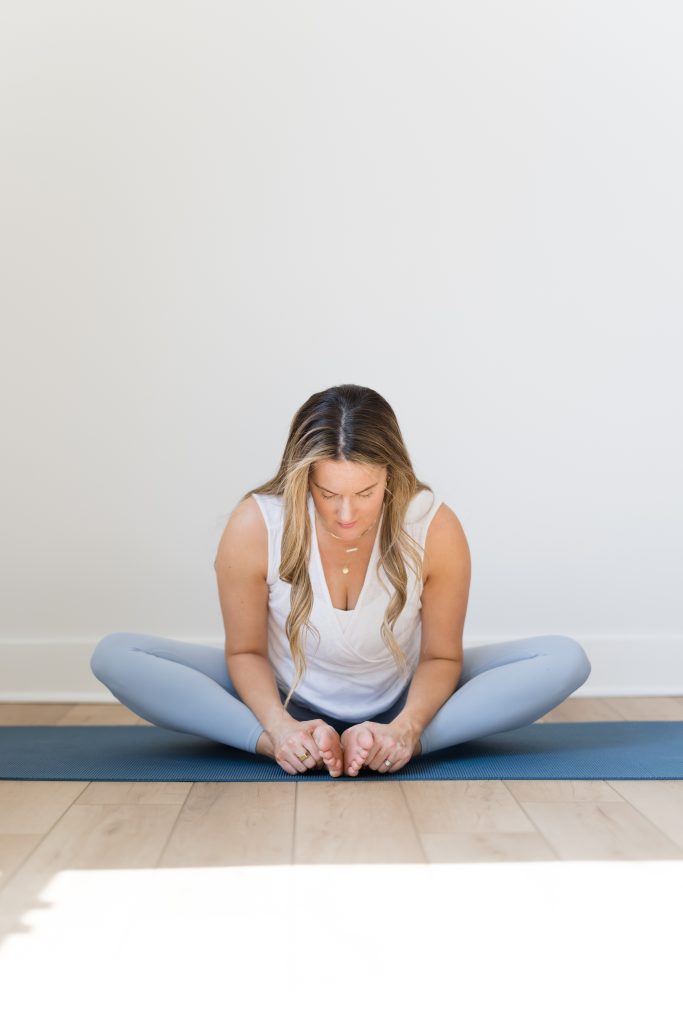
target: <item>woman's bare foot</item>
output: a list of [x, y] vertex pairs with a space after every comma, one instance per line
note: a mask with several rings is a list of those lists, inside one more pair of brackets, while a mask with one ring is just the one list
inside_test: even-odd
[[314, 728], [312, 735], [321, 753], [325, 766], [332, 777], [336, 777], [342, 774], [343, 766], [343, 752], [340, 735], [329, 723], [324, 723]]
[[375, 741], [372, 733], [367, 726], [359, 724], [350, 727], [343, 732], [341, 742], [344, 754], [344, 767], [347, 774], [355, 776], [363, 765]]
[[[358, 724], [346, 729], [342, 735], [341, 742], [344, 753], [344, 764], [347, 774], [354, 776], [358, 774], [375, 742], [371, 731], [366, 725]], [[421, 754], [421, 742], [417, 740], [412, 757]]]

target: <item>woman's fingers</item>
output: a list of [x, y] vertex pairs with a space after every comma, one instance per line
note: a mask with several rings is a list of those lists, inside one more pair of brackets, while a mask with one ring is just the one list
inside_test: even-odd
[[[399, 755], [389, 750], [381, 759], [377, 767], [377, 771], [381, 773], [385, 773], [395, 768], [399, 759]], [[392, 764], [389, 766], [384, 762], [388, 759]]]
[[[314, 766], [321, 766], [323, 762], [322, 755], [312, 734], [312, 729], [302, 729], [290, 736], [289, 743], [291, 753], [290, 762], [298, 773], [303, 773]], [[318, 719], [313, 723], [307, 725], [318, 724]], [[308, 756], [304, 758], [305, 751]]]

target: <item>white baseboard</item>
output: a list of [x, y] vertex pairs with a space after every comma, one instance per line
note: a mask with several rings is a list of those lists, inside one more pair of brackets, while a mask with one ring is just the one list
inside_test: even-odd
[[[99, 639], [33, 639], [0, 639], [0, 702], [27, 703], [117, 703], [113, 695], [90, 671], [90, 657]], [[591, 676], [574, 697], [661, 696], [683, 696], [683, 634], [638, 634], [581, 636], [571, 633], [585, 648], [592, 665]], [[468, 637], [464, 641], [465, 648], [516, 638], [512, 636]], [[218, 638], [177, 638], [222, 649], [224, 641], [222, 636]]]

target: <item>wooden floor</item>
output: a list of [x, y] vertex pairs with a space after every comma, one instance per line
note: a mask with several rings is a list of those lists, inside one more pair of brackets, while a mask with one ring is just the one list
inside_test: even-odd
[[[683, 859], [683, 780], [580, 780], [366, 781], [357, 785], [351, 781], [289, 782], [206, 782], [0, 781], [0, 956], [21, 998], [45, 970], [73, 970], [92, 979], [96, 1000], [100, 986], [111, 982], [97, 973], [116, 962], [119, 979], [127, 978], [161, 948], [166, 972], [177, 949], [185, 959], [174, 971], [191, 979], [186, 956], [195, 951], [203, 987], [209, 977], [222, 981], [228, 959], [252, 988], [254, 920], [245, 913], [230, 914], [239, 893], [259, 908], [258, 882], [237, 872], [171, 872], [169, 868], [229, 868], [276, 872], [289, 865], [326, 865], [316, 871], [372, 872], [374, 865], [402, 865], [401, 872], [419, 871], [419, 865], [441, 865], [422, 878], [411, 905], [420, 913], [411, 928], [424, 927], [426, 901], [439, 922], [444, 900], [453, 901], [452, 913], [461, 917], [468, 892], [478, 883], [484, 903], [494, 891], [500, 907], [521, 892], [525, 908], [511, 906], [510, 917], [522, 927], [544, 882], [496, 878], [496, 871], [523, 872], [530, 861], [538, 873], [560, 869], [567, 874], [553, 890], [553, 909], [566, 896], [562, 933], [554, 932], [554, 956], [575, 904], [580, 911], [585, 892], [566, 888], [577, 871], [610, 869], [597, 883], [601, 900], [610, 883], [626, 886], [630, 915], [637, 911], [637, 879], [615, 880], [616, 865], [579, 865], [559, 862], [659, 861], [655, 875], [641, 881], [645, 909], [650, 907], [654, 882], [664, 887], [657, 902], [666, 911], [680, 880], [671, 876]], [[683, 697], [594, 699], [576, 696], [538, 721], [683, 720]], [[0, 725], [148, 724], [121, 705], [0, 704]], [[468, 880], [446, 886], [441, 896], [426, 894], [437, 873], [459, 863]], [[287, 936], [300, 907], [284, 908], [269, 937]], [[309, 976], [327, 978], [329, 945], [319, 966], [311, 958], [319, 946], [307, 944]], [[351, 903], [336, 875], [324, 895], [326, 909], [337, 892], [344, 908]], [[412, 958], [424, 947], [425, 964], [411, 969], [426, 973], [439, 948], [427, 948], [422, 933]], [[547, 936], [553, 928], [540, 911], [533, 936]], [[615, 919], [614, 949], [618, 949], [620, 894], [607, 920]], [[479, 936], [487, 964], [496, 930]], [[467, 934], [471, 943], [482, 915], [470, 912]], [[508, 938], [499, 960], [508, 963], [517, 946]], [[319, 878], [312, 869], [294, 887], [309, 884], [314, 891]], [[491, 877], [471, 879], [483, 862], [491, 862]], [[456, 946], [452, 956], [463, 966], [470, 946]], [[649, 921], [644, 933], [659, 937], [664, 924]], [[487, 982], [475, 976], [476, 960], [466, 968], [480, 989]], [[375, 907], [382, 877], [370, 882]], [[648, 870], [647, 864], [619, 866], [620, 870]], [[242, 955], [239, 936], [253, 934]], [[43, 994], [48, 1002], [54, 995], [49, 985]], [[394, 959], [385, 968], [394, 976]], [[284, 892], [278, 879], [272, 891]], [[390, 904], [380, 913], [392, 917]], [[163, 998], [163, 984], [153, 998]]]
[[[157, 867], [326, 863], [436, 863], [466, 861], [623, 860], [683, 858], [683, 780], [497, 780], [364, 782], [356, 786], [331, 780], [298, 787], [297, 782], [150, 782], [24, 781], [0, 780], [0, 890], [13, 888], [35, 872], [81, 866]], [[538, 721], [683, 720], [683, 697], [569, 699]], [[121, 705], [0, 704], [0, 724], [149, 724]]]
[[[546, 902], [529, 909], [552, 887], [554, 912], [561, 912], [566, 943], [585, 942], [583, 916], [570, 928], [572, 914], [582, 913], [589, 883], [577, 879], [577, 871], [591, 871], [597, 898], [613, 900], [611, 949], [620, 950], [622, 889], [629, 892], [629, 928], [639, 907], [648, 932], [665, 939], [666, 922], [651, 921], [653, 887], [661, 887], [655, 903], [668, 915], [681, 883], [677, 873], [683, 859], [683, 780], [515, 780], [363, 781], [343, 777], [317, 782], [133, 782], [0, 780], [0, 961], [21, 1002], [36, 978], [52, 971], [57, 983], [78, 964], [94, 993], [84, 1000], [84, 1022], [115, 964], [119, 979], [134, 977], [156, 952], [167, 973], [178, 955], [177, 978], [223, 979], [226, 961], [245, 986], [245, 1007], [251, 1007], [257, 979], [251, 950], [263, 931], [285, 937], [302, 908], [322, 904], [337, 922], [343, 922], [360, 886], [366, 885], [367, 900], [385, 920], [395, 915], [394, 885], [414, 894], [402, 908], [405, 927], [435, 935], [446, 911], [468, 924], [460, 945], [449, 946], [477, 991], [486, 984], [469, 943], [488, 919], [475, 908], [489, 899], [497, 900], [501, 918], [530, 928], [524, 952], [548, 930]], [[683, 719], [683, 697], [570, 697], [540, 722]], [[121, 705], [0, 705], [0, 725], [148, 725]], [[308, 978], [327, 980], [335, 941], [342, 956], [356, 940], [355, 926], [322, 946], [307, 944]], [[415, 977], [427, 976], [442, 947], [422, 941], [411, 946]], [[290, 964], [272, 957], [269, 970], [286, 973], [272, 991], [288, 984]], [[503, 934], [502, 962], [509, 964], [517, 945]], [[52, 987], [34, 990], [51, 1014]], [[615, 878], [616, 870], [647, 871], [647, 878]], [[616, 864], [598, 861], [658, 861], [654, 880], [649, 863]], [[440, 871], [461, 871], [439, 890]], [[495, 936], [487, 932], [477, 941], [491, 949]], [[173, 1021], [173, 985], [164, 1019]], [[562, 884], [545, 872], [563, 870]], [[537, 873], [532, 880], [519, 874], [530, 868]], [[424, 1007], [424, 992], [418, 992], [416, 1007]], [[196, 968], [188, 969], [187, 955], [195, 956]], [[317, 865], [302, 874], [297, 865]], [[434, 867], [416, 879], [422, 865]], [[664, 958], [674, 941], [656, 954]], [[198, 998], [194, 981], [188, 999]]]

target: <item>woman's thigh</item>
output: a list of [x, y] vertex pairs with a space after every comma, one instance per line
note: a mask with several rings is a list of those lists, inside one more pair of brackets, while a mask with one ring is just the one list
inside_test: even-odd
[[97, 646], [97, 658], [106, 658], [108, 648], [114, 651], [121, 648], [133, 651], [139, 651], [192, 668], [208, 676], [234, 696], [240, 699], [228, 674], [223, 648], [177, 640], [163, 636], [132, 632], [116, 632], [107, 635]]
[[[457, 689], [459, 689], [476, 676], [490, 669], [528, 658], [536, 656], [537, 650], [534, 643], [537, 638], [523, 638], [472, 647], [463, 650], [463, 663]], [[410, 688], [409, 683], [393, 704], [386, 710], [373, 716], [371, 720], [383, 724], [388, 724], [402, 711], [406, 704]]]
[[550, 650], [555, 646], [561, 645], [567, 638], [563, 636], [545, 634], [528, 637], [511, 639], [467, 648], [463, 652], [463, 663], [458, 685], [458, 690], [477, 676], [492, 669], [537, 657], [541, 651]]
[[[228, 672], [223, 648], [177, 640], [156, 635], [131, 632], [111, 633], [99, 644], [98, 658], [106, 657], [106, 648], [124, 648], [140, 651], [193, 668], [210, 677], [233, 696], [244, 703], [240, 695], [235, 688]], [[340, 734], [353, 723], [341, 720], [298, 703], [293, 696], [288, 706], [288, 713], [298, 721], [306, 721], [316, 718], [322, 718], [335, 728]], [[283, 695], [278, 691], [281, 700], [284, 704]]]
[[[456, 691], [460, 690], [472, 680], [490, 670], [538, 657], [542, 653], [558, 654], [558, 664], [576, 659], [585, 660], [585, 653], [579, 644], [571, 638], [563, 635], [544, 634], [479, 645], [463, 649], [463, 664]], [[392, 706], [371, 719], [386, 725], [395, 718], [406, 705], [410, 687], [408, 685]]]

